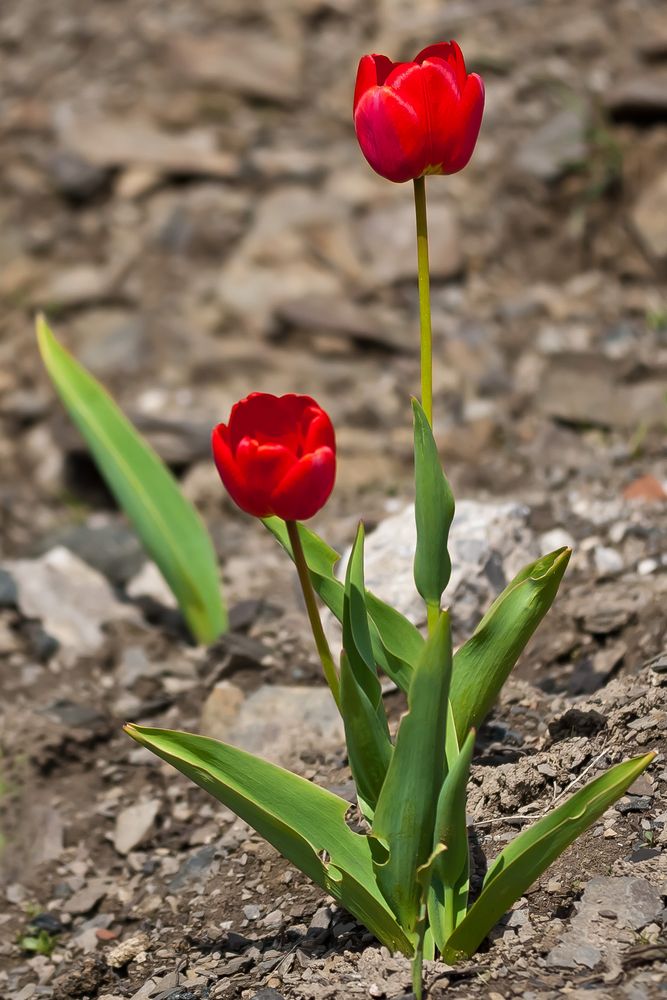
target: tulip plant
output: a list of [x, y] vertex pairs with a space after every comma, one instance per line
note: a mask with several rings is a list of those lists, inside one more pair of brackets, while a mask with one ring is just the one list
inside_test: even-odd
[[[366, 55], [360, 63], [354, 100], [355, 126], [361, 149], [374, 170], [394, 182], [415, 181], [421, 330], [421, 402], [413, 399], [416, 541], [414, 580], [425, 605], [426, 635], [364, 587], [364, 527], [360, 524], [342, 580], [333, 572], [340, 555], [301, 523], [324, 506], [335, 484], [335, 434], [329, 417], [310, 396], [253, 393], [233, 406], [228, 423], [213, 430], [213, 455], [223, 483], [238, 506], [264, 524], [295, 564], [323, 671], [342, 718], [358, 805], [357, 824], [349, 825], [349, 802], [289, 771], [229, 745], [198, 735], [127, 725], [129, 735], [183, 772], [239, 815], [389, 947], [412, 958], [414, 995], [422, 996], [422, 960], [439, 954], [450, 964], [474, 953], [496, 922], [561, 853], [617, 800], [653, 759], [652, 752], [614, 765], [518, 835], [490, 864], [480, 891], [472, 899], [465, 796], [477, 730], [526, 644], [553, 601], [571, 552], [565, 548], [547, 554], [523, 569], [494, 602], [469, 639], [453, 654], [448, 611], [441, 607], [451, 568], [447, 545], [455, 504], [440, 463], [432, 428], [431, 351], [425, 176], [462, 170], [472, 154], [481, 122], [484, 94], [481, 78], [467, 72], [459, 46], [452, 42], [428, 46], [410, 63], [392, 63], [386, 56]], [[380, 680], [383, 673], [407, 694], [407, 710], [394, 731], [385, 711]], [[342, 650], [337, 663], [320, 624], [318, 597], [342, 624]]]

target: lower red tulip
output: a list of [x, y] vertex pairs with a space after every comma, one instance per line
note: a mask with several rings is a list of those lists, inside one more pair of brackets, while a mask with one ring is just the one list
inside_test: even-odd
[[333, 488], [335, 477], [335, 437], [332, 424], [328, 416], [310, 396], [291, 394], [280, 396], [256, 392], [235, 404], [232, 409], [228, 424], [221, 423], [214, 428], [212, 438], [214, 459], [223, 483], [235, 503], [246, 512], [257, 517], [276, 515], [286, 520], [304, 520], [313, 516], [326, 502]]
[[431, 45], [421, 51], [412, 62], [395, 63], [383, 55], [364, 55], [359, 63], [354, 98], [354, 120], [356, 133], [362, 152], [375, 171], [391, 181], [402, 182], [429, 174], [452, 174], [464, 168], [470, 159], [479, 133], [484, 103], [484, 85], [478, 74], [467, 74], [463, 56], [457, 42], [451, 41]]

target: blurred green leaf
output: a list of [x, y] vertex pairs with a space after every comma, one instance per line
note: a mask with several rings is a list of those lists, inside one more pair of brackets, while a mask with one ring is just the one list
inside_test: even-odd
[[172, 765], [236, 813], [298, 868], [356, 917], [389, 948], [410, 955], [413, 949], [412, 942], [399, 926], [379, 891], [375, 881], [368, 838], [352, 832], [345, 822], [349, 802], [282, 768], [239, 749], [209, 738], [186, 733], [128, 725], [124, 729], [134, 739]]
[[448, 613], [442, 612], [434, 631], [427, 641], [415, 668], [408, 696], [408, 712], [400, 723], [393, 755], [376, 807], [372, 835], [377, 841], [374, 857], [378, 884], [401, 925], [408, 930], [414, 930], [419, 916], [421, 897], [418, 869], [427, 863], [431, 855], [436, 807], [446, 770], [445, 749], [448, 691], [451, 674], [451, 637]]
[[227, 628], [227, 617], [222, 601], [216, 558], [209, 536], [199, 515], [183, 495], [176, 481], [159, 457], [141, 437], [97, 380], [86, 371], [56, 339], [43, 317], [37, 319], [37, 338], [42, 359], [66, 409], [87, 443], [100, 471], [119, 504], [132, 522], [149, 555], [156, 563], [174, 594], [193, 636], [202, 643], [213, 642]]
[[441, 597], [449, 581], [451, 573], [451, 562], [448, 550], [448, 535], [454, 515], [455, 505], [451, 489], [442, 469], [436, 443], [428, 420], [419, 402], [413, 398], [412, 403], [414, 419], [415, 507], [417, 539], [414, 563], [414, 576], [416, 588], [428, 606], [439, 608]]
[[[370, 620], [370, 628], [373, 651], [377, 665], [404, 691], [408, 690], [414, 665], [424, 645], [424, 640], [417, 628], [401, 614], [367, 590], [366, 603]], [[335, 577], [334, 568], [341, 556], [310, 530], [300, 525], [300, 535], [314, 587], [322, 600], [341, 623], [343, 619], [344, 585]], [[264, 524], [291, 558], [293, 557], [285, 522], [276, 517], [263, 519]]]
[[556, 808], [516, 837], [497, 857], [487, 872], [482, 891], [466, 916], [448, 940], [443, 952], [445, 961], [450, 962], [472, 955], [495, 924], [509, 908], [568, 846], [587, 829], [623, 794], [656, 756], [652, 752], [616, 765], [572, 795], [564, 804]]
[[455, 718], [458, 738], [460, 744], [471, 728], [479, 726], [496, 700], [501, 689], [530, 638], [553, 602], [571, 554], [571, 549], [561, 548], [539, 559], [522, 570], [492, 604], [468, 641], [455, 653], [450, 697]]

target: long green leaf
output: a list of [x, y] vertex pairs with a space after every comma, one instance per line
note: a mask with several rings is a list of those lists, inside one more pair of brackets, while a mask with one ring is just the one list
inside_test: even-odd
[[[367, 590], [366, 598], [374, 656], [377, 664], [403, 691], [408, 691], [414, 666], [424, 645], [424, 640], [417, 628], [408, 619]], [[342, 623], [344, 604], [344, 585], [335, 577], [334, 568], [341, 556], [323, 541], [318, 535], [301, 525], [300, 532], [305, 555], [315, 590], [337, 619]], [[293, 557], [285, 522], [274, 516], [262, 521], [289, 556]]]
[[448, 849], [438, 857], [433, 867], [433, 880], [428, 899], [429, 920], [437, 947], [442, 950], [447, 940], [465, 913], [467, 901], [467, 888], [469, 872], [469, 859], [466, 814], [466, 791], [475, 740], [475, 731], [471, 730], [455, 760], [450, 764], [438, 801], [435, 824], [433, 850], [442, 843]]
[[239, 749], [209, 738], [186, 733], [128, 725], [124, 728], [130, 736], [179, 770], [241, 817], [290, 861], [352, 913], [389, 948], [411, 954], [414, 945], [400, 927], [380, 894], [375, 881], [368, 838], [352, 832], [344, 820], [349, 804], [343, 799], [284, 769]]
[[408, 697], [408, 712], [400, 723], [394, 751], [376, 808], [372, 832], [378, 843], [375, 868], [379, 886], [401, 925], [408, 930], [414, 930], [418, 919], [422, 892], [417, 870], [427, 863], [431, 853], [437, 801], [445, 775], [445, 746], [448, 690], [451, 676], [451, 637], [448, 614], [443, 611], [432, 635], [427, 642], [415, 669]]
[[385, 716], [381, 718], [376, 707], [372, 705], [363, 687], [358, 682], [344, 650], [341, 657], [340, 685], [342, 714], [344, 723], [349, 762], [363, 811], [367, 818], [372, 818], [388, 769], [393, 751]]
[[366, 606], [363, 565], [364, 537], [363, 524], [360, 522], [348, 562], [344, 591], [343, 626], [343, 644], [353, 675], [374, 708], [382, 707], [382, 696], [381, 687], [377, 674]]
[[569, 799], [516, 837], [495, 860], [487, 873], [482, 891], [464, 919], [448, 940], [444, 949], [444, 959], [449, 962], [472, 955], [498, 920], [508, 909], [570, 844], [596, 821], [627, 789], [653, 760], [655, 751], [616, 765], [572, 795]]
[[571, 549], [561, 548], [541, 558], [523, 569], [499, 596], [480, 622], [470, 639], [455, 653], [450, 696], [456, 722], [458, 739], [461, 743], [471, 728], [478, 727], [496, 700], [502, 687], [530, 638], [553, 602], [571, 554]]
[[98, 381], [87, 372], [56, 339], [43, 317], [37, 319], [38, 344], [44, 364], [66, 408], [88, 445], [100, 471], [119, 504], [132, 522], [146, 550], [158, 566], [173, 592], [194, 637], [202, 643], [212, 642], [227, 628], [227, 618], [222, 600], [215, 553], [201, 518], [182, 494], [176, 481], [159, 457], [141, 437]]
[[448, 537], [455, 510], [453, 494], [441, 466], [437, 446], [428, 420], [419, 402], [413, 398], [414, 433], [416, 546], [414, 561], [414, 576], [416, 588], [428, 606], [439, 608], [441, 597], [449, 581], [451, 573], [451, 561], [448, 551]]

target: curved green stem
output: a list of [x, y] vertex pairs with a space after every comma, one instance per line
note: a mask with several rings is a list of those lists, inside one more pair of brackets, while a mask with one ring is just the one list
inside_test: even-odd
[[419, 301], [420, 321], [421, 394], [421, 404], [429, 424], [432, 425], [432, 340], [428, 238], [425, 184], [424, 176], [414, 179], [414, 190], [416, 217]]
[[294, 560], [302, 590], [313, 635], [325, 676], [337, 706], [340, 712], [340, 687], [338, 674], [335, 665], [322, 625], [315, 595], [300, 537], [298, 522], [289, 520], [285, 522], [292, 549]]

